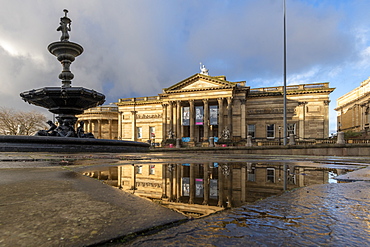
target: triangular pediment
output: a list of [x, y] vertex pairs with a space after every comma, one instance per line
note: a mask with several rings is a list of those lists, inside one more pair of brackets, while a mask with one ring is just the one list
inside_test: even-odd
[[169, 93], [173, 92], [186, 91], [195, 91], [206, 90], [217, 89], [230, 88], [235, 86], [237, 84], [221, 79], [219, 79], [224, 77], [213, 77], [200, 74], [196, 74], [192, 76], [168, 88], [164, 89], [164, 92]]

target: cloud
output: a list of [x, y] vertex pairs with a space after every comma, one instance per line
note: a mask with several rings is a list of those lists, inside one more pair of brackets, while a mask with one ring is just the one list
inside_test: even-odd
[[[56, 30], [65, 8], [69, 10], [68, 14], [72, 21], [71, 41], [81, 44], [84, 48], [84, 53], [76, 59], [70, 67], [75, 76], [72, 82], [72, 86], [82, 86], [103, 92], [107, 97], [107, 103], [116, 102], [118, 98], [156, 95], [166, 88], [194, 74], [199, 72], [199, 62], [205, 63], [211, 75], [226, 75], [228, 79], [233, 81], [246, 80], [248, 85], [255, 87], [277, 86], [282, 84], [283, 62], [283, 10], [282, 1], [270, 0], [199, 1], [195, 0], [184, 1], [174, 0], [170, 2], [162, 0], [111, 1], [85, 0], [28, 1], [14, 0], [10, 1], [0, 0], [3, 4], [0, 10], [0, 66], [3, 87], [0, 93], [1, 105], [23, 108], [25, 104], [18, 96], [20, 92], [34, 88], [61, 85], [58, 76], [62, 68], [58, 61], [45, 49], [49, 43], [59, 40], [60, 34]], [[323, 0], [319, 1], [295, 0], [287, 0], [287, 14], [288, 74], [289, 84], [331, 81], [331, 85], [337, 87], [335, 98], [347, 89], [343, 80], [353, 80], [354, 87], [367, 77], [369, 50], [368, 28], [369, 18], [366, 12], [370, 4], [364, 0], [344, 1]]]

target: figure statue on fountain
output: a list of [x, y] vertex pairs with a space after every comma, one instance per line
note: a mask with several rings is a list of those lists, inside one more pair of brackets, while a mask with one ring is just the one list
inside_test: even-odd
[[89, 138], [95, 138], [93, 134], [91, 133], [85, 133], [83, 127], [84, 129], [84, 123], [85, 122], [81, 121], [79, 126], [77, 129], [77, 133], [74, 129], [71, 123], [72, 122], [67, 119], [63, 119], [65, 120], [58, 119], [59, 127], [50, 120], [46, 123], [51, 127], [47, 130], [41, 130], [36, 133], [35, 136], [49, 136], [64, 137], [68, 137]]
[[71, 21], [67, 16], [68, 10], [64, 9], [63, 11], [65, 12], [65, 16], [60, 19], [61, 20], [60, 25], [57, 29], [57, 31], [61, 31], [62, 33], [62, 35], [60, 39], [62, 41], [67, 41], [69, 40], [69, 36], [68, 31], [71, 31]]

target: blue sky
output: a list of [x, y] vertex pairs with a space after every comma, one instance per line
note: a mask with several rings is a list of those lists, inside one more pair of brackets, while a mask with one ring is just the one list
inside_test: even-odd
[[[61, 72], [61, 64], [45, 49], [49, 43], [59, 40], [60, 35], [56, 30], [65, 8], [69, 10], [69, 16], [72, 20], [71, 41], [81, 44], [85, 51], [72, 65], [71, 69], [75, 76], [72, 85], [96, 89], [107, 95], [107, 103], [115, 102], [120, 98], [156, 95], [166, 88], [198, 72], [200, 62], [206, 65], [211, 76], [224, 75], [231, 81], [247, 81], [247, 85], [254, 87], [282, 86], [283, 80], [283, 0], [134, 0], [64, 0], [12, 1], [0, 0], [0, 70], [2, 77], [2, 90], [0, 90], [0, 105], [25, 110], [43, 110], [39, 107], [28, 105], [20, 99], [19, 93], [30, 89], [61, 85], [57, 75]], [[370, 0], [286, 0], [287, 8], [287, 70], [288, 84], [296, 84], [320, 82], [330, 82], [330, 86], [337, 88], [330, 96], [330, 132], [336, 131], [335, 113], [336, 99], [344, 94], [357, 87], [370, 76], [370, 17], [368, 13]]]

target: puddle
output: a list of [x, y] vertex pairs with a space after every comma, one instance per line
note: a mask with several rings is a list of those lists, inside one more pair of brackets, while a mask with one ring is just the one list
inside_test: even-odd
[[336, 183], [335, 177], [361, 167], [356, 165], [351, 169], [347, 166], [341, 166], [337, 164], [323, 164], [319, 167], [300, 165], [296, 163], [285, 163], [277, 162], [265, 163], [239, 162], [225, 163], [207, 162], [209, 163], [159, 164], [139, 164], [131, 165], [90, 167], [83, 171], [83, 175], [99, 179], [105, 183], [141, 197], [147, 198], [159, 204], [182, 213], [190, 218], [200, 218], [225, 209], [237, 207], [273, 196], [281, 195], [284, 191], [317, 184]]

